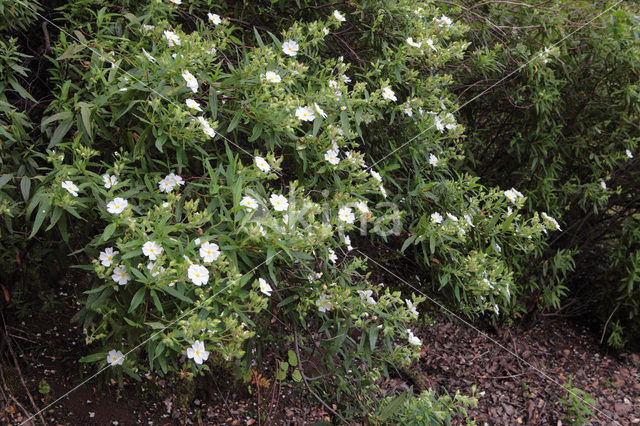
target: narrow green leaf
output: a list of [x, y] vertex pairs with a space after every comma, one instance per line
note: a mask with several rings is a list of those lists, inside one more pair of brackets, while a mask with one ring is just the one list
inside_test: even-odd
[[146, 287], [141, 287], [134, 295], [131, 301], [131, 303], [128, 312], [129, 313], [133, 312], [140, 304], [143, 300], [146, 292]]
[[31, 184], [31, 180], [27, 176], [23, 176], [21, 179], [20, 184], [21, 192], [25, 203], [28, 201], [30, 193]]

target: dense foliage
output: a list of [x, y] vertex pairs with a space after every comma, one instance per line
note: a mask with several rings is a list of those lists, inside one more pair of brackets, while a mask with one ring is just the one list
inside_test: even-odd
[[[589, 23], [605, 6], [566, 10], [561, 0], [541, 8], [489, 2], [453, 7], [428, 1], [295, 2], [144, 1], [112, 3], [82, 0], [42, 8], [34, 2], [23, 3], [0, 27], [8, 35], [28, 27], [42, 11], [61, 25], [44, 44], [49, 92], [32, 110], [25, 56], [17, 37], [0, 41], [1, 131], [0, 211], [3, 215], [0, 263], [19, 292], [30, 290], [23, 264], [35, 265], [55, 256], [57, 264], [74, 263], [96, 277], [77, 319], [94, 351], [82, 361], [113, 365], [108, 374], [137, 378], [149, 370], [161, 375], [224, 368], [246, 379], [273, 353], [281, 361], [272, 373], [277, 380], [292, 379], [336, 406], [334, 414], [353, 421], [366, 413], [373, 419], [451, 421], [451, 409], [462, 415], [474, 397], [384, 396], [380, 380], [409, 365], [419, 355], [421, 343], [411, 326], [422, 317], [418, 307], [428, 294], [467, 316], [510, 321], [536, 309], [563, 310], [579, 292], [608, 324], [610, 345], [622, 346], [622, 330], [637, 331], [639, 254], [637, 145], [638, 141], [638, 37], [636, 12], [620, 7]], [[418, 276], [416, 292], [398, 283], [383, 283], [367, 258], [382, 260], [374, 248], [383, 244]], [[596, 256], [601, 259], [585, 281]]]

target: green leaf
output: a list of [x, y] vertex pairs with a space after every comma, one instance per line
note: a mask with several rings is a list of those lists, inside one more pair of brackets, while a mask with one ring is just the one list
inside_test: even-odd
[[377, 417], [377, 420], [383, 422], [390, 418], [392, 415], [402, 407], [406, 400], [409, 392], [403, 392], [390, 402], [386, 406], [381, 408]]
[[98, 352], [100, 353], [96, 353], [88, 355], [84, 357], [80, 358], [79, 362], [88, 363], [95, 362], [106, 359], [107, 355], [107, 354], [103, 352]]
[[146, 292], [146, 287], [141, 287], [134, 295], [131, 301], [131, 303], [128, 312], [129, 313], [133, 312], [140, 304], [143, 300]]
[[27, 176], [23, 176], [21, 179], [20, 184], [21, 192], [25, 203], [28, 201], [30, 193], [31, 184], [31, 180]]
[[38, 211], [35, 218], [32, 230], [28, 238], [29, 239], [33, 237], [37, 233], [41, 226], [50, 209], [50, 198], [47, 196], [43, 196], [40, 201], [38, 207]]
[[0, 176], [0, 189], [8, 182], [13, 178], [13, 174], [4, 174]]
[[369, 336], [369, 341], [371, 352], [375, 349], [376, 344], [378, 335], [380, 330], [377, 326], [374, 326], [369, 328], [368, 332]]
[[298, 360], [295, 352], [291, 350], [288, 350], [288, 363], [293, 367], [297, 367], [298, 365]]
[[166, 291], [165, 292], [179, 299], [189, 303], [193, 303], [193, 301], [176, 290], [175, 287], [170, 287], [168, 286], [162, 290]]
[[58, 126], [54, 132], [48, 145], [48, 149], [55, 147], [62, 139], [70, 129], [74, 123], [72, 119], [69, 119], [64, 121]]
[[301, 382], [302, 380], [302, 376], [299, 370], [298, 369], [294, 369], [291, 375], [291, 376], [293, 380], [297, 382]]
[[91, 111], [90, 107], [87, 107], [83, 106], [80, 110], [83, 125], [90, 139], [93, 139], [92, 129], [90, 115], [91, 115]]
[[106, 242], [109, 239], [116, 229], [117, 225], [116, 223], [111, 223], [106, 227], [101, 238], [102, 240]]

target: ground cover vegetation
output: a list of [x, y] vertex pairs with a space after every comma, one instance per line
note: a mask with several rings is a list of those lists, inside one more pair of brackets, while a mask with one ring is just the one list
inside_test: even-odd
[[[81, 360], [120, 382], [150, 373], [191, 379], [212, 369], [248, 382], [271, 354], [280, 356], [269, 379], [296, 382], [339, 421], [448, 422], [475, 404], [476, 396], [382, 391], [382, 380], [405, 370], [420, 354], [422, 342], [413, 327], [429, 319], [428, 296], [465, 317], [503, 324], [544, 313], [590, 316], [606, 344], [621, 349], [638, 334], [640, 258], [638, 133], [638, 6], [626, 1], [617, 5], [568, 2], [418, 2], [406, 0], [337, 2], [302, 1], [123, 1], [106, 4], [95, 0], [51, 3], [2, 0], [0, 52], [0, 143], [1, 281], [4, 298], [16, 316], [26, 311], [21, 302], [73, 266], [93, 276], [75, 321], [84, 332], [92, 353]], [[412, 288], [381, 273], [370, 260], [399, 264]], [[37, 43], [28, 31], [43, 32]]]

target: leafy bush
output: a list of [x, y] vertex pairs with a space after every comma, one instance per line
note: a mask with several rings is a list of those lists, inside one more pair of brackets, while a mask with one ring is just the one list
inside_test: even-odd
[[[624, 322], [626, 330], [637, 333], [638, 265], [633, 254], [637, 251], [640, 176], [637, 169], [638, 125], [638, 95], [637, 68], [639, 59], [638, 6], [627, 1], [612, 10], [609, 4], [587, 6], [559, 0], [541, 6], [515, 7], [497, 2], [488, 2], [464, 9], [464, 19], [480, 31], [471, 49], [470, 64], [455, 75], [460, 82], [482, 82], [476, 85], [460, 85], [465, 100], [479, 97], [462, 110], [461, 119], [469, 129], [465, 147], [465, 168], [488, 184], [514, 186], [527, 196], [523, 213], [545, 211], [556, 219], [563, 232], [554, 236], [545, 249], [533, 251], [530, 259], [519, 261], [517, 292], [522, 309], [529, 311], [539, 308], [561, 309], [569, 315], [597, 313], [602, 325], [609, 319]], [[498, 86], [483, 94], [485, 87], [494, 84]]]

